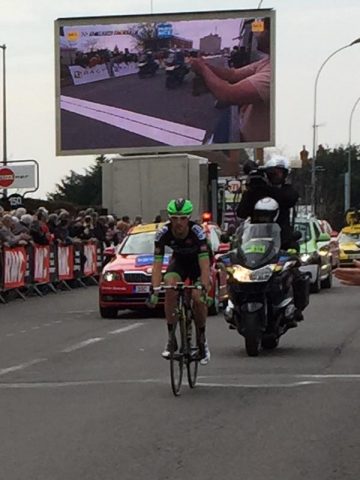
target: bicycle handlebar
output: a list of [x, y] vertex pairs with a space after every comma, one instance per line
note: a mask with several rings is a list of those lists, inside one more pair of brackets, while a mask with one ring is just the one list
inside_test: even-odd
[[164, 285], [160, 287], [160, 291], [170, 290], [181, 291], [188, 289], [194, 289], [201, 290], [205, 290], [203, 286], [201, 285], [186, 285], [186, 284], [182, 282], [179, 282], [175, 285]]

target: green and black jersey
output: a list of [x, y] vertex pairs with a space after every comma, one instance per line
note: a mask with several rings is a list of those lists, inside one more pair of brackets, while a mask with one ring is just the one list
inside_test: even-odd
[[164, 226], [157, 231], [155, 238], [155, 250], [154, 255], [155, 261], [162, 261], [165, 251], [165, 246], [169, 246], [173, 252], [173, 258], [178, 261], [195, 262], [202, 258], [209, 258], [209, 246], [203, 228], [194, 222], [190, 221], [189, 224], [189, 233], [185, 238], [179, 239], [174, 236], [171, 229], [171, 222], [167, 222]]

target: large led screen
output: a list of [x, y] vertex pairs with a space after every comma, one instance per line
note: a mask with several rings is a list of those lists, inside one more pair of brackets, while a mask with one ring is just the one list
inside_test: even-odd
[[57, 112], [57, 154], [140, 153], [171, 152], [233, 149], [243, 147], [261, 147], [274, 145], [275, 134], [274, 119], [275, 12], [271, 10], [236, 11], [118, 17], [102, 17], [59, 19], [55, 22], [56, 94]]

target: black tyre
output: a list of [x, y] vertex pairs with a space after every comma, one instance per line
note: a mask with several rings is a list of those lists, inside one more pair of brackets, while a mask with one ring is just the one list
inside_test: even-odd
[[318, 267], [317, 276], [315, 282], [316, 283], [310, 284], [310, 292], [313, 293], [319, 293], [321, 289], [321, 284], [320, 271], [320, 267]]
[[[183, 372], [184, 365], [183, 344], [183, 336], [181, 330], [184, 330], [180, 327], [181, 321], [176, 324], [173, 330], [171, 337], [170, 359], [170, 369], [171, 387], [174, 395], [179, 397], [182, 384]], [[174, 345], [179, 345], [179, 349], [175, 351]]]
[[194, 388], [197, 380], [198, 366], [199, 359], [197, 354], [198, 352], [196, 337], [195, 327], [191, 317], [187, 322], [186, 330], [187, 348], [186, 362], [188, 383], [190, 388]]
[[248, 317], [245, 322], [245, 327], [244, 332], [246, 352], [247, 352], [248, 356], [258, 356], [261, 344], [262, 333], [261, 329], [260, 318], [257, 314], [253, 314]]
[[256, 334], [247, 334], [245, 338], [245, 343], [246, 351], [248, 355], [254, 357], [254, 356], [258, 356], [260, 348], [260, 335]]
[[321, 288], [328, 289], [332, 288], [333, 278], [332, 272], [330, 272], [327, 278], [321, 282]]
[[117, 318], [118, 311], [116, 308], [110, 307], [100, 307], [100, 314], [102, 318], [108, 319], [112, 319]]
[[261, 345], [264, 350], [270, 350], [275, 349], [278, 345], [279, 344], [279, 340], [275, 335], [271, 334], [267, 335], [264, 335], [261, 340]]

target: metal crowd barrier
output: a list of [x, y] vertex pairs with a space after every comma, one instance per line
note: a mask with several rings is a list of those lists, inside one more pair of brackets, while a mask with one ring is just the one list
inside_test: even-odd
[[71, 289], [78, 286], [85, 287], [89, 284], [98, 284], [97, 279], [102, 270], [103, 248], [102, 242], [87, 241], [68, 245], [57, 243], [46, 245], [31, 244], [24, 246], [16, 246], [12, 247], [0, 246], [0, 301], [6, 303], [7, 295], [11, 292], [25, 300], [31, 292], [43, 297], [43, 290], [42, 286], [47, 285], [47, 289], [55, 293], [62, 288]]

